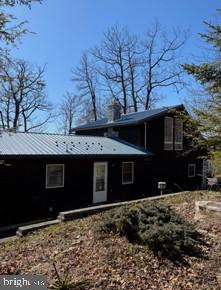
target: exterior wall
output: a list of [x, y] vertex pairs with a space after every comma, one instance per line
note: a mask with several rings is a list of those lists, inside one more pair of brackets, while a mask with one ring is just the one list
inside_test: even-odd
[[107, 129], [105, 128], [102, 128], [98, 129], [86, 130], [80, 131], [76, 131], [75, 134], [78, 135], [93, 136], [104, 136], [105, 132], [107, 132]]
[[[114, 127], [114, 131], [117, 132], [118, 132], [118, 138], [119, 138], [128, 142], [136, 145], [142, 147], [144, 147], [144, 126], [142, 123], [141, 125], [123, 126]], [[99, 128], [97, 129], [86, 130], [80, 131], [76, 131], [76, 135], [96, 136], [105, 136], [103, 135], [107, 134], [108, 130], [107, 128]]]
[[[133, 199], [142, 197], [146, 190], [145, 186], [147, 181], [143, 179], [143, 161], [138, 158], [119, 158], [115, 157], [101, 158], [80, 158], [52, 158], [48, 159], [36, 158], [19, 158], [6, 160], [13, 166], [0, 166], [0, 183], [1, 189], [0, 218], [0, 226], [24, 222], [31, 220], [37, 220], [49, 217], [57, 216], [57, 213], [62, 210], [69, 210], [86, 206], [93, 204], [93, 174], [94, 162], [108, 162], [107, 202]], [[46, 189], [46, 164], [65, 164], [65, 180], [64, 187], [60, 188], [50, 188]], [[134, 161], [134, 184], [122, 184], [122, 161]]]
[[[158, 181], [165, 181], [167, 184], [167, 193], [187, 190], [192, 190], [200, 188], [202, 180], [202, 160], [197, 158], [198, 157], [190, 156], [188, 158], [184, 157], [180, 157], [174, 158], [168, 155], [162, 156], [157, 156], [150, 161], [151, 165], [149, 167], [149, 172], [151, 167], [152, 189], [154, 194], [159, 193], [157, 186]], [[188, 177], [188, 164], [196, 164], [196, 175], [193, 177]]]
[[135, 145], [144, 148], [144, 125], [142, 124], [140, 125], [134, 125], [128, 126], [116, 127], [115, 130], [119, 132], [119, 138]]
[[[166, 181], [167, 183], [168, 191], [190, 190], [201, 187], [202, 177], [202, 159], [198, 158], [206, 153], [199, 150], [195, 151], [190, 148], [190, 145], [184, 137], [183, 143], [183, 150], [164, 150], [164, 116], [160, 116], [149, 121], [136, 125], [131, 125], [118, 127], [114, 127], [114, 130], [119, 132], [119, 138], [128, 142], [144, 148], [146, 144], [146, 149], [154, 154], [154, 157], [149, 161], [144, 164], [144, 171], [143, 175], [149, 180], [145, 187], [148, 194], [154, 194], [159, 193], [157, 186], [157, 181]], [[96, 129], [76, 132], [77, 134], [92, 135], [103, 135], [107, 129], [103, 128], [101, 129]], [[196, 164], [197, 177], [188, 177], [188, 164]], [[167, 114], [167, 116], [174, 117], [173, 114]], [[146, 135], [146, 143], [144, 138]]]
[[[199, 157], [206, 153], [200, 150], [195, 150], [191, 149], [184, 135], [183, 144], [183, 150], [164, 150], [164, 116], [155, 119], [152, 120], [147, 123], [147, 149], [155, 154], [154, 158], [151, 160], [152, 178], [154, 186], [153, 191], [158, 192], [158, 190], [156, 191], [158, 181], [167, 181], [167, 190], [175, 192], [181, 190], [190, 190], [200, 188], [202, 180], [202, 161]], [[188, 164], [196, 164], [196, 177], [188, 177]], [[168, 116], [173, 117], [173, 114]], [[185, 127], [183, 129], [185, 132]]]
[[[154, 153], [163, 152], [164, 132], [164, 116], [159, 118], [148, 121], [145, 126], [145, 122], [136, 125], [120, 126], [113, 127], [114, 131], [118, 132], [118, 136], [119, 138], [137, 146], [145, 148], [145, 144], [147, 145], [146, 149]], [[97, 128], [99, 129], [94, 129], [82, 130], [76, 131], [76, 135], [104, 136], [104, 134], [108, 132], [108, 128]], [[145, 133], [145, 129], [146, 127], [146, 135]], [[146, 137], [146, 143], [145, 140], [145, 135]]]

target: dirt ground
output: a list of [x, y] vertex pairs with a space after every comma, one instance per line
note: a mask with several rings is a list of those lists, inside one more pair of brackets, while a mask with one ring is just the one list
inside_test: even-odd
[[216, 290], [221, 289], [221, 221], [216, 221], [208, 219], [204, 219], [199, 221], [194, 220], [196, 200], [212, 200], [221, 201], [221, 192], [198, 191], [184, 194], [186, 195], [166, 198], [164, 202], [172, 206], [189, 221], [196, 224], [197, 228], [203, 233], [208, 245], [202, 248], [203, 253], [203, 257], [184, 257], [185, 263], [180, 264], [174, 263], [162, 257], [156, 256], [144, 246], [131, 244], [124, 238], [111, 234], [100, 240], [95, 237], [92, 230], [92, 226], [103, 217], [103, 213], [66, 223], [58, 224], [36, 232], [25, 237], [4, 243], [0, 243], [0, 274], [42, 274], [47, 275], [49, 284], [55, 281], [56, 275], [53, 263], [62, 278], [68, 273], [69, 277], [75, 281], [87, 281], [89, 286], [83, 289], [111, 290], [125, 289], [142, 290], [146, 289], [167, 290], [191, 289], [200, 290]]

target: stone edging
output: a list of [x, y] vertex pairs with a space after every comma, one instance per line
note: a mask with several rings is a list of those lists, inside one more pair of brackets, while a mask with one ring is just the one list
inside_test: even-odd
[[[67, 211], [60, 212], [57, 219], [49, 221], [22, 226], [18, 227], [16, 233], [16, 237], [21, 237], [27, 235], [27, 234], [36, 230], [44, 228], [52, 225], [82, 217], [90, 215], [107, 210], [121, 206], [130, 204], [137, 203], [148, 200], [156, 200], [163, 199], [163, 198], [176, 196], [188, 193], [190, 191], [183, 191], [185, 192], [180, 192], [169, 194], [150, 197], [134, 200], [114, 203], [108, 204], [104, 204], [95, 206]], [[13, 239], [15, 239], [15, 236], [14, 236], [6, 238], [0, 239], [0, 243], [6, 241]]]

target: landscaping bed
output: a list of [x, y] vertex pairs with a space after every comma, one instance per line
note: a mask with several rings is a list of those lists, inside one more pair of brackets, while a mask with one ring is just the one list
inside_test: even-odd
[[58, 224], [31, 234], [26, 237], [0, 244], [0, 274], [47, 274], [49, 285], [56, 281], [56, 273], [54, 265], [61, 278], [68, 273], [72, 280], [80, 282], [86, 281], [84, 289], [110, 290], [115, 289], [134, 289], [138, 290], [149, 289], [164, 290], [175, 289], [216, 290], [221, 289], [221, 223], [208, 220], [195, 221], [195, 201], [204, 200], [221, 201], [221, 192], [197, 191], [173, 197], [167, 197], [162, 202], [173, 207], [176, 211], [188, 221], [195, 224], [196, 228], [202, 233], [207, 244], [201, 246], [202, 256], [183, 256], [183, 262], [178, 262], [155, 254], [144, 245], [128, 242], [126, 237], [111, 233], [107, 233], [99, 240], [93, 232], [94, 225], [102, 221], [106, 213], [102, 213], [65, 223]]

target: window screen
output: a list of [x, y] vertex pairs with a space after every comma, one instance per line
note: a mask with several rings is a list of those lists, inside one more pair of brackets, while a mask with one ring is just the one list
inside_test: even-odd
[[64, 165], [62, 164], [50, 164], [46, 165], [46, 188], [64, 187]]
[[182, 120], [176, 119], [175, 120], [175, 150], [182, 150], [183, 148], [183, 124]]
[[125, 184], [133, 183], [134, 179], [134, 163], [132, 162], [123, 162], [122, 165], [122, 183]]
[[194, 164], [189, 164], [188, 167], [188, 177], [195, 177], [196, 173], [196, 165]]
[[165, 117], [164, 122], [164, 150], [173, 150], [173, 118], [169, 117]]

